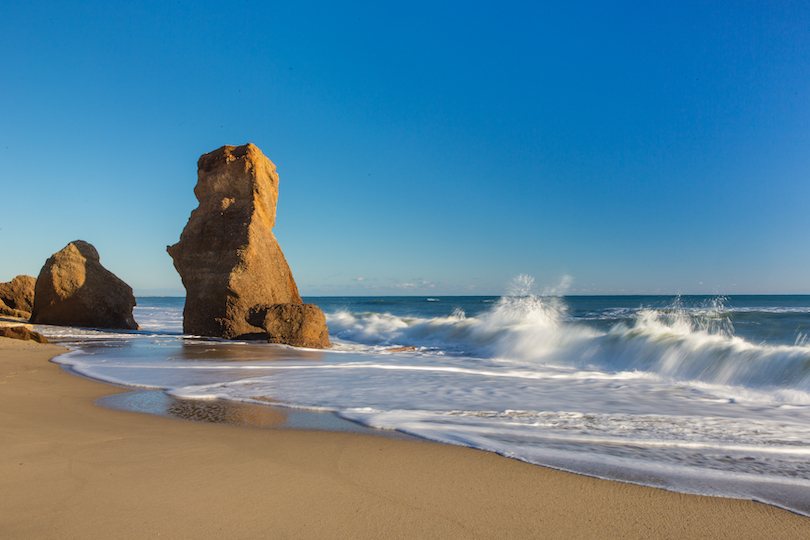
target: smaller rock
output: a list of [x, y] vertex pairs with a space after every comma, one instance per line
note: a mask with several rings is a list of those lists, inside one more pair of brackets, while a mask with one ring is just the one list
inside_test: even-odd
[[139, 330], [138, 326], [133, 317], [133, 309], [136, 304], [132, 288], [100, 264], [98, 252], [91, 244], [77, 239], [47, 260], [36, 281], [34, 302], [30, 323], [96, 328]]
[[249, 310], [246, 320], [252, 326], [260, 328], [265, 332], [241, 335], [236, 339], [266, 339], [271, 343], [278, 343], [307, 348], [323, 348], [331, 346], [328, 337], [325, 316], [321, 310], [315, 304], [302, 304], [281, 303], [268, 305], [259, 305]]
[[386, 352], [414, 352], [417, 350], [415, 346], [404, 346], [402, 347], [401, 347], [386, 349]]
[[3, 337], [28, 341], [33, 341], [44, 344], [51, 343], [44, 336], [23, 326], [5, 326], [0, 328], [0, 337]]
[[10, 309], [26, 313], [23, 315], [14, 315], [20, 317], [29, 318], [33, 306], [36, 278], [25, 275], [19, 275], [10, 282], [0, 283], [0, 308], [4, 305]]

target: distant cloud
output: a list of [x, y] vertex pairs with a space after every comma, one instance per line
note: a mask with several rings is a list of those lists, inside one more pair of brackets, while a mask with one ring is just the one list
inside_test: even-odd
[[365, 278], [363, 277], [358, 277], [353, 280], [359, 282], [365, 281], [364, 280]]
[[414, 280], [414, 282], [409, 282], [396, 284], [392, 285], [392, 288], [409, 290], [414, 289], [436, 288], [437, 285], [435, 283], [425, 280]]

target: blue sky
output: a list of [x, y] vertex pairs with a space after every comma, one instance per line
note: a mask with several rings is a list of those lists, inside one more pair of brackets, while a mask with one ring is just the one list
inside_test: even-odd
[[254, 143], [276, 164], [281, 180], [277, 224], [274, 230], [303, 295], [501, 294], [515, 275], [528, 274], [545, 287], [571, 275], [570, 294], [655, 293], [709, 294], [810, 293], [810, 4], [803, 2], [754, 3], [546, 2], [415, 2], [406, 4], [294, 2], [33, 2], [4, 5], [0, 36], [4, 65], [0, 86], [0, 253], [0, 282], [21, 274], [37, 275], [46, 258], [76, 238], [94, 243], [104, 265], [142, 294], [184, 294], [165, 246], [176, 243], [193, 207], [197, 157], [226, 144]]

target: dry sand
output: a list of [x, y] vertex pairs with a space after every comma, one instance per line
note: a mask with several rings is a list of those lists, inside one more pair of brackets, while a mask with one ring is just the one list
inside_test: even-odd
[[48, 360], [65, 349], [0, 337], [0, 538], [117, 538], [443, 538], [734, 538], [810, 538], [810, 519], [755, 502], [685, 495], [565, 473], [466, 448], [351, 434], [261, 429], [198, 423], [106, 409], [93, 404], [94, 399], [123, 390], [68, 374]]

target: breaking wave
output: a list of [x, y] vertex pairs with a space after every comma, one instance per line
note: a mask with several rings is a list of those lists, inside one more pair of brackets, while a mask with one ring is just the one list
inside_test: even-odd
[[567, 303], [559, 294], [560, 288], [535, 293], [530, 278], [521, 275], [507, 294], [495, 302], [489, 310], [470, 318], [459, 308], [449, 316], [430, 318], [407, 317], [375, 312], [354, 313], [341, 311], [327, 315], [331, 335], [340, 343], [357, 343], [379, 349], [387, 347], [414, 346], [423, 351], [491, 358], [504, 363], [535, 364], [614, 372], [637, 371], [671, 379], [718, 385], [737, 386], [768, 391], [779, 401], [810, 403], [810, 349], [804, 336], [798, 336], [794, 345], [773, 345], [753, 343], [737, 336], [723, 297], [717, 297], [707, 305], [687, 308], [677, 298], [672, 305], [657, 309], [623, 310], [605, 331], [584, 324], [569, 316]]

